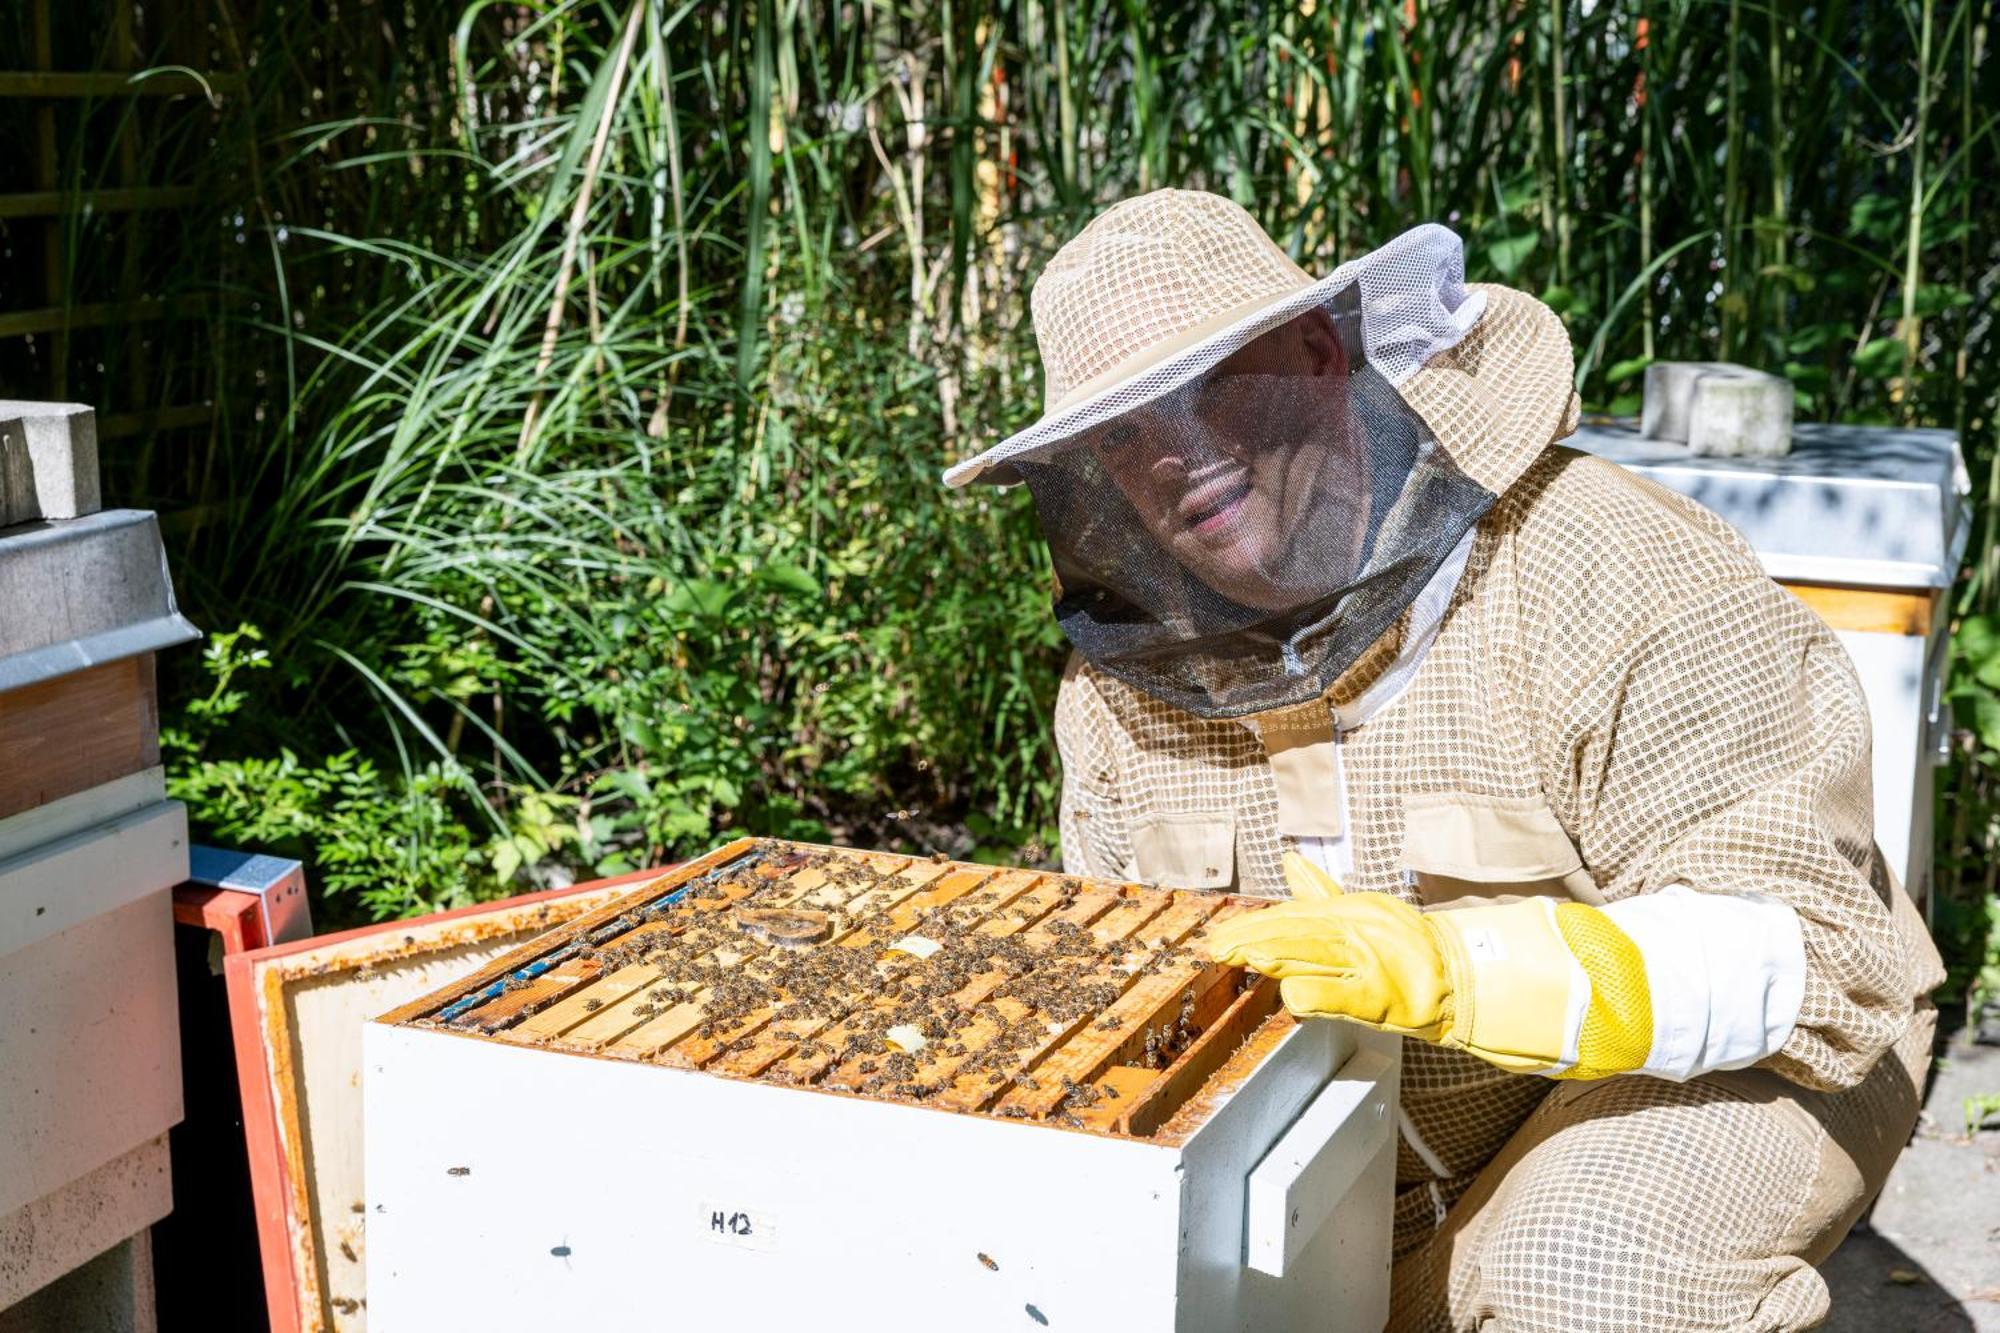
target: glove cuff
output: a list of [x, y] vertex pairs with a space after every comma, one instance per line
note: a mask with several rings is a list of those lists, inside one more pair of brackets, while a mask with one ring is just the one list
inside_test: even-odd
[[1591, 993], [1590, 979], [1566, 945], [1556, 919], [1556, 901], [1538, 898], [1499, 906], [1474, 907], [1427, 913], [1425, 918], [1445, 965], [1451, 999], [1438, 1044], [1466, 1050], [1506, 1070], [1525, 1073], [1554, 1073], [1574, 1063], [1574, 1045]]

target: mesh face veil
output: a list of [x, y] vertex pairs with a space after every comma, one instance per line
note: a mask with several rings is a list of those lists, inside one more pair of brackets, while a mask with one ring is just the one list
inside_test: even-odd
[[1160, 190], [1112, 206], [1055, 254], [1030, 293], [1045, 379], [1045, 416], [1028, 428], [946, 471], [946, 484], [1024, 483], [1031, 489], [1058, 580], [1056, 615], [1073, 644], [1095, 667], [1181, 709], [1211, 719], [1289, 710], [1317, 699], [1390, 628], [1520, 468], [1568, 425], [1573, 406], [1567, 336], [1540, 305], [1505, 290], [1467, 288], [1459, 238], [1440, 226], [1422, 225], [1317, 280], [1302, 271], [1237, 203], [1202, 191]]
[[1319, 697], [1398, 618], [1494, 496], [1462, 474], [1390, 381], [1370, 361], [1359, 283], [1334, 287], [1170, 389], [1007, 463], [1032, 492], [1058, 581], [1057, 618], [1068, 637], [1092, 664], [1169, 703], [1203, 717], [1231, 717], [1291, 706]]

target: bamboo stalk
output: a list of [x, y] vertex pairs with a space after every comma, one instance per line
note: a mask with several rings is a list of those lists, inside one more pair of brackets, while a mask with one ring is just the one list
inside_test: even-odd
[[60, 72], [38, 62], [38, 68], [29, 70], [0, 70], [0, 97], [41, 100], [100, 99], [118, 97], [199, 97], [207, 99], [243, 92], [246, 83], [241, 75], [223, 73], [164, 71], [137, 78], [122, 72]]
[[1721, 358], [1728, 360], [1735, 354], [1738, 328], [1735, 310], [1742, 280], [1737, 219], [1742, 132], [1740, 85], [1741, 0], [1730, 0], [1727, 25], [1727, 44], [1725, 167], [1723, 194], [1720, 206], [1723, 277], [1719, 316]]
[[1571, 226], [1568, 178], [1568, 148], [1564, 47], [1567, 24], [1567, 8], [1565, 0], [1551, 0], [1551, 23], [1550, 38], [1552, 97], [1552, 138], [1554, 163], [1557, 255], [1557, 281], [1566, 289], [1571, 283]]
[[1907, 425], [1913, 418], [1915, 403], [1915, 374], [1921, 327], [1916, 311], [1916, 297], [1921, 275], [1921, 252], [1923, 229], [1925, 164], [1924, 154], [1931, 97], [1932, 70], [1930, 57], [1933, 31], [1934, 0], [1921, 0], [1921, 20], [1917, 69], [1917, 102], [1914, 133], [1910, 146], [1912, 164], [1902, 290], [1902, 312], [1898, 330], [1903, 344], [1902, 377], [1898, 402], [1898, 418]]
[[114, 213], [181, 209], [202, 198], [202, 190], [191, 186], [139, 187], [37, 191], [0, 194], [0, 219], [63, 216], [82, 213], [101, 215]]
[[[1654, 261], [1653, 183], [1654, 179], [1653, 120], [1655, 114], [1649, 106], [1652, 38], [1648, 19], [1642, 16], [1636, 22], [1636, 41], [1641, 63], [1638, 79], [1637, 102], [1641, 139], [1639, 170], [1640, 212], [1639, 235], [1641, 274], [1651, 275]], [[1654, 283], [1649, 275], [1642, 290], [1642, 353], [1648, 364], [1657, 358], [1655, 339]]]
[[1072, 95], [1072, 76], [1069, 47], [1069, 21], [1067, 0], [1054, 0], [1052, 6], [1058, 105], [1059, 145], [1063, 181], [1067, 184], [1072, 200], [1081, 198], [1089, 183], [1082, 179], [1077, 151], [1077, 117]]
[[750, 9], [752, 26], [748, 86], [746, 135], [748, 155], [743, 277], [738, 313], [735, 382], [739, 396], [748, 392], [757, 363], [763, 317], [763, 298], [766, 258], [766, 231], [771, 193], [772, 163], [771, 126], [774, 90], [772, 31], [776, 21], [772, 0], [758, 0]]
[[[619, 104], [619, 98], [646, 0], [636, 0], [628, 9], [607, 92], [569, 219], [552, 297], [545, 322], [534, 374], [538, 382], [552, 366], [568, 294], [594, 191]], [[534, 433], [544, 396], [539, 382], [524, 413], [517, 445], [517, 457], [524, 457]]]
[[[41, 228], [43, 238], [42, 293], [45, 303], [65, 318], [21, 331], [50, 331], [49, 370], [52, 397], [60, 401], [68, 397], [69, 352], [68, 329], [77, 323], [65, 309], [69, 304], [65, 240], [66, 232], [60, 221], [52, 219]], [[38, 192], [49, 193], [58, 190], [60, 175], [54, 107], [44, 104], [35, 108], [35, 184]], [[53, 41], [49, 0], [33, 0], [31, 39], [37, 71], [49, 71], [53, 65]], [[0, 95], [8, 94], [8, 75], [0, 74]], [[40, 77], [52, 80], [62, 77], [46, 73]]]
[[654, 438], [664, 437], [672, 395], [679, 378], [681, 360], [679, 353], [686, 347], [691, 313], [690, 290], [690, 261], [684, 205], [685, 191], [670, 53], [660, 24], [649, 25], [649, 42], [656, 94], [660, 102], [668, 189], [666, 193], [672, 209], [676, 276], [675, 325], [670, 354], [661, 373], [658, 402], [648, 424], [648, 434]]
[[[1968, 25], [1960, 40], [1961, 68], [1959, 96], [1961, 108], [1961, 145], [1972, 143], [1974, 130], [1974, 71], [1973, 54], [1975, 47], [1983, 47], [1986, 26], [1983, 22], [1976, 26]], [[1958, 344], [1954, 362], [1954, 430], [1962, 439], [1966, 432], [1969, 392], [1969, 351], [1973, 311], [1969, 304], [1960, 311]], [[1972, 290], [1971, 246], [1973, 234], [1973, 190], [1967, 189], [1962, 193], [1961, 232], [1959, 246], [1958, 286], [1962, 292]]]
[[1785, 84], [1782, 33], [1777, 0], [1770, 0], [1772, 6], [1768, 11], [1767, 58], [1770, 128], [1768, 132], [1771, 182], [1770, 237], [1774, 278], [1772, 282], [1774, 327], [1781, 336], [1787, 331], [1789, 321], [1788, 280], [1785, 273], [1788, 262], [1787, 224], [1788, 217], [1786, 144], [1790, 140], [1785, 128], [1783, 93]]

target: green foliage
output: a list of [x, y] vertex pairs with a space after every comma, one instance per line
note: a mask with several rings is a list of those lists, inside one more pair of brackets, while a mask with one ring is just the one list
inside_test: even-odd
[[[1630, 412], [1650, 360], [1725, 356], [1783, 368], [1805, 415], [1955, 427], [1987, 492], [1964, 611], [1995, 612], [1993, 419], [2000, 372], [1987, 300], [2000, 273], [1992, 151], [1999, 98], [1986, 9], [1913, 0], [1871, 7], [1405, 5], [1378, 0], [1282, 5], [687, 3], [641, 0], [514, 6], [363, 0], [354, 14], [281, 4], [222, 13], [216, 37], [245, 81], [216, 115], [201, 188], [229, 223], [183, 267], [212, 299], [217, 424], [201, 445], [107, 444], [113, 488], [132, 502], [188, 507], [170, 530], [185, 603], [205, 625], [260, 625], [271, 666], [174, 667], [167, 712], [191, 745], [176, 780], [213, 836], [290, 838], [338, 893], [385, 913], [645, 863], [753, 830], [1010, 857], [1051, 851], [1056, 768], [1047, 723], [1062, 648], [1046, 613], [1049, 576], [1024, 496], [941, 491], [939, 468], [1037, 415], [1039, 380], [1025, 293], [1045, 257], [1102, 204], [1162, 184], [1216, 188], [1247, 204], [1304, 266], [1320, 272], [1429, 217], [1467, 237], [1469, 274], [1541, 293], [1571, 325], [1587, 405]], [[1945, 907], [1971, 921], [1992, 891], [1996, 710], [1975, 670], [1952, 703], [1979, 744], [1949, 774]]]
[[1982, 611], [1962, 617], [1955, 630], [1945, 702], [1952, 712], [1958, 742], [1956, 761], [1938, 805], [1940, 894], [1933, 908], [1933, 927], [1944, 946], [1954, 989], [1964, 993], [1975, 1012], [1981, 1003], [2000, 1002], [2000, 893], [1995, 893], [1996, 863], [1994, 848], [2000, 845], [2000, 807], [1991, 796], [2000, 777], [2000, 617]]
[[161, 739], [170, 795], [189, 804], [211, 837], [314, 860], [318, 887], [338, 918], [357, 913], [377, 918], [473, 901], [477, 887], [492, 887], [494, 876], [480, 876], [480, 859], [452, 798], [461, 781], [437, 761], [388, 784], [371, 760], [348, 748], [308, 765], [287, 747], [274, 758], [210, 759], [207, 749], [223, 737], [250, 696], [238, 677], [272, 666], [255, 626], [211, 635], [202, 657], [213, 683], [208, 694], [187, 700], [178, 724], [163, 727]]

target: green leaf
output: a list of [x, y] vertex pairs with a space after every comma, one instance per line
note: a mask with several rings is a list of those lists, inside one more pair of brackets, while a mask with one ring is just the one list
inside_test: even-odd
[[1757, 269], [1760, 276], [1779, 280], [1790, 286], [1795, 293], [1803, 295], [1812, 291], [1817, 284], [1817, 280], [1811, 272], [1791, 265], [1767, 264]]
[[515, 838], [495, 840], [490, 852], [494, 875], [503, 883], [511, 881], [522, 865], [522, 856]]
[[1889, 337], [1871, 339], [1858, 350], [1853, 359], [1858, 372], [1870, 378], [1886, 378], [1900, 371], [1903, 355], [1903, 345], [1900, 339]]
[[1974, 614], [1961, 621], [1954, 643], [1958, 656], [1979, 683], [1993, 689], [2000, 690], [2000, 621], [1986, 614]]
[[1486, 243], [1486, 253], [1496, 270], [1503, 276], [1511, 278], [1518, 271], [1535, 249], [1539, 238], [1535, 233], [1497, 239]]
[[1972, 700], [1976, 733], [1983, 745], [1991, 750], [2000, 751], [2000, 698], [1990, 693], [1982, 692]]
[[648, 800], [652, 793], [651, 783], [643, 772], [635, 769], [614, 769], [601, 774], [591, 787], [594, 792], [608, 792], [622, 795], [636, 802]]
[[1824, 366], [1788, 360], [1782, 367], [1782, 374], [1802, 393], [1808, 395], [1827, 391], [1831, 381], [1831, 376]]
[[1844, 345], [1854, 338], [1857, 329], [1851, 322], [1844, 320], [1814, 322], [1803, 325], [1794, 331], [1786, 341], [1786, 349], [1795, 355], [1818, 351], [1832, 345]]
[[798, 565], [782, 562], [773, 562], [764, 565], [759, 569], [756, 576], [760, 582], [772, 587], [810, 597], [817, 597], [821, 592], [821, 586], [810, 573]]
[[625, 712], [619, 716], [619, 732], [623, 738], [637, 748], [650, 754], [664, 749], [658, 734], [647, 717], [637, 713]]
[[1653, 358], [1642, 355], [1618, 362], [1609, 367], [1605, 373], [1607, 382], [1614, 384], [1640, 374], [1651, 364]]
[[1975, 299], [1973, 294], [1947, 284], [1929, 283], [1918, 286], [1915, 295], [1915, 312], [1921, 316], [1931, 316], [1970, 306]]
[[1908, 216], [1906, 201], [1892, 196], [1880, 194], [1868, 194], [1856, 199], [1850, 208], [1849, 230], [1857, 235], [1880, 241], [1896, 236]]
[[737, 592], [734, 585], [711, 579], [689, 579], [670, 588], [662, 602], [662, 607], [668, 614], [707, 619], [721, 618], [735, 599]]
[[1500, 195], [1502, 207], [1508, 212], [1520, 212], [1538, 200], [1539, 185], [1532, 173], [1524, 173], [1502, 189]]

